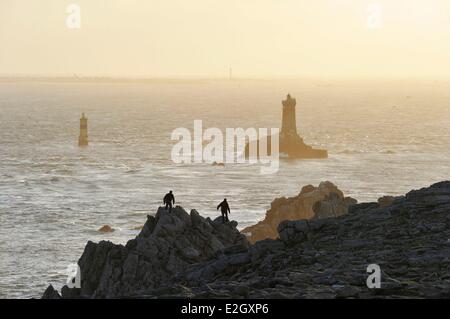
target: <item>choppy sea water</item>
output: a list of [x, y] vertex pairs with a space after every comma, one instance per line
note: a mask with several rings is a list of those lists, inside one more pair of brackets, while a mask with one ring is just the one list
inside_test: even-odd
[[[450, 84], [446, 82], [362, 81], [358, 82], [342, 81], [208, 81], [93, 82], [51, 82], [1, 81], [0, 89], [0, 297], [18, 298], [39, 297], [50, 282], [59, 287], [65, 282], [67, 266], [78, 260], [87, 241], [110, 240], [120, 244], [135, 236], [149, 214], [153, 214], [169, 189], [174, 191], [177, 202], [187, 210], [196, 209], [203, 215], [216, 217], [215, 207], [224, 197], [228, 198], [232, 211], [231, 217], [239, 222], [241, 228], [261, 220], [275, 197], [296, 195], [304, 185], [330, 180], [347, 194], [361, 201], [373, 201], [385, 194], [397, 195], [450, 177]], [[202, 119], [204, 127], [257, 127], [279, 127], [281, 119], [281, 101], [289, 91], [297, 100], [297, 122], [300, 132], [308, 144], [329, 150], [329, 159], [323, 160], [282, 161], [278, 174], [261, 176], [259, 166], [239, 164], [216, 167], [207, 164], [174, 164], [170, 158], [172, 145], [171, 132], [178, 127], [193, 129], [194, 119]], [[89, 119], [90, 147], [83, 149], [77, 148], [79, 117], [84, 111]], [[113, 233], [101, 234], [96, 230], [107, 223], [117, 230]]]

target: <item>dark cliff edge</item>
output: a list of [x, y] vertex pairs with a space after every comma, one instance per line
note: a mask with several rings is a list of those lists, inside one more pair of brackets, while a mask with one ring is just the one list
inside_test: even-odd
[[[262, 240], [250, 245], [244, 236], [236, 228], [237, 222], [222, 224], [219, 219], [214, 221], [202, 217], [194, 210], [189, 214], [178, 206], [170, 215], [160, 208], [155, 217], [150, 216], [140, 234], [124, 246], [108, 242], [88, 243], [78, 263], [81, 269], [81, 289], [62, 288], [61, 295], [49, 285], [42, 298], [398, 298], [450, 298], [450, 180], [418, 190], [411, 191], [404, 196], [393, 198], [387, 202], [355, 204], [349, 207], [347, 214], [332, 218], [286, 221], [278, 225], [279, 238]], [[368, 264], [378, 264], [381, 269], [381, 289], [369, 289], [366, 284]]]

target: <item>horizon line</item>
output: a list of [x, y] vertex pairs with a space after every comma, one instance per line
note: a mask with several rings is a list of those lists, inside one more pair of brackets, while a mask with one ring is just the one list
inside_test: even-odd
[[118, 76], [96, 75], [90, 75], [86, 76], [80, 75], [34, 75], [16, 74], [10, 75], [8, 74], [0, 75], [0, 81], [16, 80], [31, 81], [58, 81], [77, 82], [89, 81], [134, 82], [157, 81], [224, 81], [228, 82], [245, 81], [290, 80], [303, 80], [307, 79], [327, 81], [328, 80], [350, 80], [354, 79], [375, 80], [419, 80], [450, 81], [450, 76], [436, 75], [411, 76], [405, 75], [382, 76], [376, 75], [364, 75], [359, 76], [355, 75], [342, 76], [334, 75], [315, 75], [279, 76], [249, 76], [235, 77], [231, 78], [224, 76], [162, 76], [158, 77], [142, 76]]

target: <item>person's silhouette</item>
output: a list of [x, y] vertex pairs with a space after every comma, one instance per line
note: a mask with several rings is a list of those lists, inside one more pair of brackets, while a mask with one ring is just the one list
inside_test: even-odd
[[224, 223], [229, 221], [228, 217], [228, 213], [231, 213], [230, 210], [228, 203], [226, 198], [217, 206], [217, 210], [221, 209], [222, 217], [222, 219], [223, 223]]
[[163, 202], [165, 205], [165, 207], [166, 211], [169, 207], [169, 213], [171, 213], [172, 205], [172, 203], [175, 204], [175, 200], [174, 196], [172, 192], [172, 190], [170, 190], [170, 192], [165, 195], [163, 201]]

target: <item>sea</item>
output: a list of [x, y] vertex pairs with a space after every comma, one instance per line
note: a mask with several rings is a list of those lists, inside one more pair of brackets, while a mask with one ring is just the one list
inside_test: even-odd
[[[348, 196], [354, 197], [360, 202], [375, 201], [383, 195], [398, 195], [450, 178], [450, 82], [442, 80], [386, 79], [264, 79], [198, 80], [24, 79], [1, 79], [0, 84], [0, 298], [39, 298], [50, 283], [59, 289], [66, 281], [69, 269], [80, 257], [87, 242], [106, 240], [123, 244], [136, 236], [149, 215], [155, 214], [166, 192], [173, 190], [177, 204], [187, 210], [196, 209], [200, 214], [213, 218], [218, 216], [216, 206], [225, 196], [230, 203], [232, 219], [238, 221], [240, 230], [262, 219], [276, 197], [297, 195], [305, 184], [317, 185], [322, 181], [332, 181]], [[279, 170], [272, 174], [261, 174], [260, 164], [227, 163], [223, 166], [214, 166], [209, 163], [174, 163], [171, 154], [176, 141], [171, 139], [173, 131], [183, 127], [193, 132], [195, 120], [202, 120], [203, 129], [217, 128], [225, 133], [226, 128], [276, 128], [281, 126], [281, 102], [289, 92], [297, 100], [296, 117], [299, 132], [308, 145], [329, 150], [329, 159], [305, 160], [281, 159]], [[85, 148], [78, 147], [79, 120], [83, 111], [88, 118], [90, 145]], [[104, 225], [109, 225], [116, 230], [111, 233], [102, 233], [97, 230]]]

